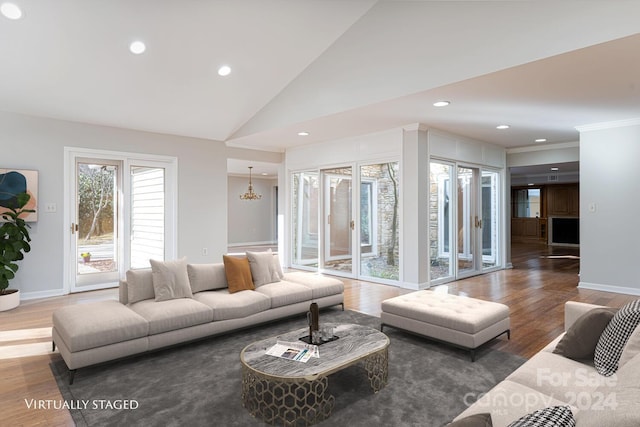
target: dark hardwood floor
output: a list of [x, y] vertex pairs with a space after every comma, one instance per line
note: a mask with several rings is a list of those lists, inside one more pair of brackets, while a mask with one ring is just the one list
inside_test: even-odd
[[[446, 284], [449, 292], [504, 303], [511, 308], [512, 338], [500, 337], [487, 346], [529, 358], [563, 331], [563, 307], [565, 302], [571, 300], [618, 307], [637, 298], [636, 296], [578, 289], [579, 254], [577, 249], [552, 247], [534, 244], [514, 244], [512, 250], [513, 269], [499, 271]], [[62, 399], [49, 367], [51, 360], [61, 357], [57, 352], [51, 352], [51, 318], [53, 311], [62, 306], [106, 299], [117, 299], [117, 290], [112, 289], [37, 300], [25, 301], [17, 308], [9, 312], [0, 313], [0, 401], [3, 414], [0, 418], [0, 426], [59, 426], [74, 425], [67, 410], [41, 410], [28, 408], [25, 399], [45, 400], [49, 399], [58, 401]], [[345, 308], [379, 316], [381, 300], [412, 291], [391, 286], [375, 284], [358, 280], [345, 279]]]

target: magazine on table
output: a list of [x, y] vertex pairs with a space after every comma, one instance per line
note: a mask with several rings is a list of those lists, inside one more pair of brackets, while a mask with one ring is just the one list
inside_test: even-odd
[[306, 363], [311, 357], [319, 358], [319, 353], [318, 346], [301, 342], [278, 341], [275, 345], [266, 350], [266, 354], [286, 359], [298, 361]]

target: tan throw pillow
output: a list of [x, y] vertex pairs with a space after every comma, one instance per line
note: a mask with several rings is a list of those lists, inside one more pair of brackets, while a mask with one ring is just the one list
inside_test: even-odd
[[147, 269], [129, 270], [126, 272], [127, 290], [127, 295], [128, 303], [132, 304], [139, 301], [155, 298], [155, 293], [153, 285], [152, 273], [151, 269], [147, 268]]
[[249, 262], [247, 258], [238, 258], [224, 255], [223, 260], [225, 268], [225, 273], [228, 284], [229, 293], [233, 293], [245, 290], [254, 290], [255, 288], [252, 278]]
[[557, 345], [553, 352], [572, 359], [593, 359], [595, 350], [602, 333], [616, 313], [618, 309], [608, 308], [597, 308], [590, 310], [579, 317], [571, 327], [566, 332], [564, 336]]
[[246, 255], [250, 265], [251, 273], [254, 285], [258, 287], [263, 285], [280, 281], [280, 277], [275, 267], [273, 254], [270, 248], [266, 251], [260, 252], [255, 252], [247, 251]]
[[156, 301], [162, 301], [181, 298], [191, 298], [193, 297], [188, 278], [186, 257], [181, 259], [172, 261], [164, 261], [150, 260], [152, 270], [153, 284]]

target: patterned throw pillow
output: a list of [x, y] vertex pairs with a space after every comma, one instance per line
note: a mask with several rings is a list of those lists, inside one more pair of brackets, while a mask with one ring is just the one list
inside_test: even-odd
[[541, 409], [522, 417], [507, 426], [509, 427], [575, 427], [576, 425], [573, 415], [569, 406], [554, 406]]
[[606, 327], [599, 340], [595, 350], [594, 362], [597, 372], [605, 376], [609, 376], [616, 372], [619, 365], [619, 361], [625, 346], [629, 338], [640, 321], [640, 300], [636, 300], [627, 304], [618, 311]]

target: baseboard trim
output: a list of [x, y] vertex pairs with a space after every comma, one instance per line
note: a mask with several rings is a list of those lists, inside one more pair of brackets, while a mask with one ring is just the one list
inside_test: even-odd
[[46, 298], [61, 296], [67, 294], [64, 289], [57, 289], [53, 290], [44, 291], [28, 292], [21, 292], [21, 300], [26, 300]]
[[616, 286], [592, 283], [580, 281], [577, 288], [609, 292], [623, 294], [636, 295], [640, 295], [640, 288], [635, 288]]

